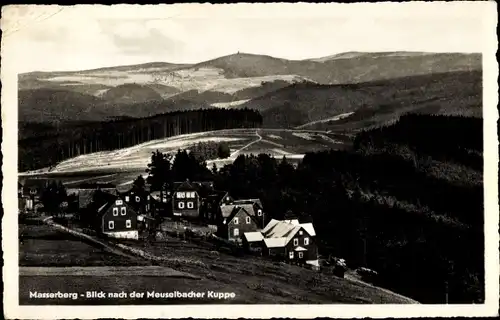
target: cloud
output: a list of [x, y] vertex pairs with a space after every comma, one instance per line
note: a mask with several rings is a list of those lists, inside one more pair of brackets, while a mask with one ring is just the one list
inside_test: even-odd
[[281, 58], [296, 59], [314, 58], [347, 51], [389, 51], [482, 52], [485, 42], [482, 10], [471, 10], [469, 5], [455, 6], [453, 10], [444, 10], [439, 6], [428, 3], [424, 14], [418, 14], [408, 6], [392, 4], [390, 10], [382, 10], [382, 5], [372, 5], [369, 10], [358, 10], [363, 4], [334, 6], [303, 5], [299, 11], [290, 9], [301, 6], [234, 5], [226, 6], [209, 5], [204, 7], [194, 6], [127, 6], [125, 11], [122, 6], [75, 6], [69, 7], [31, 6], [29, 11], [23, 8], [2, 18], [2, 28], [10, 29], [4, 45], [15, 59], [17, 68], [22, 72], [34, 70], [72, 70], [157, 61], [184, 63], [195, 63], [240, 51], [251, 53], [265, 54]]
[[103, 32], [108, 35], [114, 44], [123, 54], [142, 55], [146, 54], [155, 55], [163, 54], [167, 56], [171, 55], [183, 50], [185, 44], [184, 42], [168, 36], [163, 32], [147, 23], [147, 21], [136, 21], [102, 20], [99, 23]]

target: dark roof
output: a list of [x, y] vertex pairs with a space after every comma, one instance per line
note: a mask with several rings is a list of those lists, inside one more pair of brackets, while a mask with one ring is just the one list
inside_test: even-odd
[[250, 213], [249, 210], [249, 208], [244, 206], [235, 205], [231, 211], [231, 212], [227, 219], [227, 223], [228, 223], [241, 211], [245, 212], [248, 216], [250, 216], [252, 220], [258, 224], [260, 222], [256, 221], [255, 213], [254, 215], [253, 212], [253, 207]]
[[261, 208], [263, 208], [262, 203], [260, 199], [240, 199], [238, 200], [234, 200], [233, 203], [238, 204], [256, 204]]
[[115, 196], [115, 198], [118, 194], [118, 193], [115, 189], [79, 189], [78, 192], [78, 199], [79, 207], [80, 209], [88, 207], [93, 202], [94, 198], [94, 196], [98, 190], [100, 190], [105, 197], [107, 197], [107, 195]]
[[116, 189], [116, 187], [114, 184], [108, 183], [102, 183], [96, 182], [98, 183], [91, 183], [86, 182], [79, 184], [72, 187], [74, 189]]
[[205, 181], [201, 182], [197, 181], [193, 181], [193, 182], [187, 180], [183, 182], [174, 182], [173, 187], [174, 191], [189, 191], [193, 190], [197, 191], [200, 196], [202, 197], [206, 197], [213, 193], [215, 191], [213, 187], [213, 182], [209, 181]]

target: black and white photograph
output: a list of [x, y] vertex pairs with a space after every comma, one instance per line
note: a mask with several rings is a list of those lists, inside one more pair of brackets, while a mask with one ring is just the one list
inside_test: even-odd
[[496, 2], [439, 2], [324, 4], [188, 4], [166, 5], [10, 5], [2, 8], [3, 237], [5, 317], [9, 319], [191, 317], [294, 317], [492, 315], [499, 313], [497, 81]]

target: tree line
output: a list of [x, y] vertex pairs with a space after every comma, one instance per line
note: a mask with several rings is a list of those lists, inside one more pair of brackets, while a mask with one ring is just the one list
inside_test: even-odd
[[[484, 249], [482, 184], [465, 183], [460, 184], [423, 170], [419, 163], [402, 152], [412, 152], [414, 157], [419, 158], [423, 149], [432, 160], [430, 166], [452, 167], [459, 171], [470, 164], [457, 153], [443, 151], [466, 147], [481, 152], [478, 142], [462, 141], [451, 134], [450, 141], [435, 138], [433, 148], [412, 148], [419, 141], [414, 135], [425, 130], [443, 132], [448, 124], [461, 123], [465, 127], [471, 128], [468, 134], [478, 137], [482, 128], [463, 119], [443, 117], [432, 118], [435, 124], [430, 126], [426, 123], [427, 116], [410, 116], [388, 127], [360, 133], [358, 141], [377, 141], [377, 145], [366, 149], [366, 144], [359, 143], [354, 151], [327, 151], [307, 154], [296, 168], [285, 158], [278, 160], [265, 154], [253, 155], [240, 155], [233, 163], [218, 170], [209, 170], [204, 161], [197, 161], [181, 150], [175, 158], [183, 159], [165, 170], [164, 159], [169, 157], [158, 152], [154, 154], [148, 169], [148, 182], [160, 186], [188, 178], [193, 180], [214, 179], [216, 189], [229, 191], [234, 198], [261, 198], [269, 219], [297, 218], [315, 223], [321, 254], [345, 258], [350, 267], [364, 266], [378, 271], [378, 284], [425, 303], [462, 303], [481, 302], [484, 298]], [[405, 119], [416, 119], [411, 130], [403, 128], [408, 124]], [[401, 148], [388, 148], [396, 142]], [[446, 145], [439, 149], [438, 142]], [[435, 136], [429, 131], [428, 137]]]
[[45, 132], [36, 131], [30, 136], [25, 136], [18, 142], [19, 148], [19, 167], [21, 171], [36, 169], [48, 166], [52, 166], [63, 160], [81, 155], [95, 152], [106, 151], [129, 147], [138, 144], [157, 139], [161, 139], [177, 135], [216, 130], [239, 128], [260, 127], [262, 123], [262, 117], [257, 111], [246, 109], [215, 109], [207, 109], [172, 112], [145, 118], [137, 118], [116, 120], [104, 122], [91, 122], [79, 124], [62, 125], [55, 129], [49, 129]]

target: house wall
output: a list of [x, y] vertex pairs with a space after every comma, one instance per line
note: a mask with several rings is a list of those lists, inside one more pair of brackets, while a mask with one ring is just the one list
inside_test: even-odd
[[[137, 222], [137, 213], [131, 207], [124, 204], [120, 205], [116, 205], [114, 202], [106, 211], [106, 212], [102, 217], [102, 232], [106, 234], [106, 233], [111, 232], [111, 233], [131, 231], [138, 229]], [[116, 216], [113, 215], [113, 208], [118, 208], [118, 215]], [[112, 229], [109, 228], [109, 221], [114, 221], [114, 228]], [[129, 228], [127, 228], [126, 223], [127, 220], [130, 220], [131, 224]], [[121, 212], [122, 208], [125, 208], [125, 215], [122, 215]]]
[[[304, 229], [300, 229], [296, 234], [290, 241], [286, 246], [286, 254], [285, 259], [288, 261], [293, 261], [297, 262], [304, 263], [309, 260], [317, 260], [318, 258], [317, 254], [318, 254], [317, 246], [315, 237], [311, 237]], [[303, 256], [301, 259], [299, 256], [299, 252], [293, 250], [299, 246], [304, 248], [308, 250], [303, 252]], [[304, 245], [304, 241], [305, 237], [309, 239], [309, 245]], [[294, 253], [293, 259], [290, 259], [289, 254], [290, 251], [293, 251]], [[294, 246], [294, 239], [298, 239], [298, 244]], [[302, 235], [300, 235], [300, 231], [302, 231]]]
[[279, 247], [269, 248], [265, 246], [264, 246], [262, 252], [264, 256], [273, 257], [284, 257], [285, 253], [285, 248], [283, 247]]
[[133, 239], [138, 240], [139, 236], [138, 230], [130, 230], [132, 231], [128, 231], [108, 232], [103, 233], [109, 237], [121, 239]]
[[[228, 224], [227, 239], [231, 241], [241, 241], [241, 238], [245, 232], [257, 231], [259, 228], [256, 223], [252, 218], [249, 219], [250, 223], [247, 223], [246, 218], [250, 216], [243, 211], [243, 210], [239, 210], [233, 218]], [[235, 224], [235, 218], [239, 219], [238, 220], [238, 224]], [[239, 230], [236, 236], [235, 234], [235, 229]]]
[[[200, 211], [199, 211], [201, 203], [200, 202], [200, 198], [198, 194], [195, 190], [185, 190], [181, 191], [177, 191], [173, 193], [172, 200], [172, 212], [174, 216], [178, 216], [198, 218], [200, 215]], [[178, 192], [182, 192], [187, 193], [194, 192], [194, 198], [178, 198]], [[188, 208], [188, 202], [193, 204], [193, 208]], [[182, 205], [179, 204], [182, 203]]]
[[[254, 207], [254, 211], [256, 216], [256, 220], [258, 221], [259, 228], [263, 229], [265, 226], [265, 213], [263, 209], [257, 204], [254, 204], [253, 207]], [[262, 214], [260, 217], [258, 214], [259, 210], [261, 210]]]

